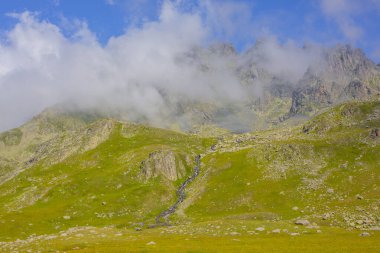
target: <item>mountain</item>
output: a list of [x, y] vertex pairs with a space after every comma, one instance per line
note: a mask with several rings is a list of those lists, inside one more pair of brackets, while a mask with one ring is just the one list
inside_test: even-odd
[[[221, 240], [225, 243], [225, 251], [232, 252], [240, 249], [247, 251], [257, 250], [256, 245], [261, 245], [263, 251], [270, 251], [272, 242], [285, 246], [294, 252], [304, 251], [319, 252], [327, 249], [322, 245], [329, 244], [331, 252], [344, 248], [352, 252], [376, 252], [380, 219], [379, 201], [380, 103], [376, 96], [366, 101], [353, 101], [340, 104], [296, 126], [236, 134], [210, 126], [204, 126], [191, 133], [184, 133], [125, 122], [87, 112], [70, 112], [56, 108], [48, 109], [24, 125], [0, 135], [0, 223], [0, 249], [5, 252], [17, 251], [22, 252], [42, 250], [78, 251], [117, 251], [121, 249], [162, 250], [177, 252], [186, 249], [190, 251], [218, 251]], [[297, 241], [291, 246], [289, 237]]]
[[360, 49], [354, 49], [350, 46], [346, 45], [339, 45], [324, 52], [324, 65], [321, 67], [310, 67], [298, 84], [298, 88], [294, 92], [292, 96], [292, 106], [290, 110], [291, 114], [309, 113], [327, 106], [351, 99], [364, 99], [369, 97], [374, 94], [379, 94], [380, 90], [380, 69], [371, 61], [370, 61]]
[[[162, 87], [157, 89], [164, 105], [154, 119], [129, 109], [101, 107], [82, 108], [69, 104], [62, 104], [47, 108], [22, 126], [0, 134], [0, 252], [74, 251], [85, 252], [151, 251], [160, 252], [239, 252], [316, 252], [377, 252], [380, 222], [380, 189], [378, 185], [380, 177], [380, 68], [367, 58], [361, 50], [345, 45], [323, 48], [308, 45], [301, 49], [290, 47], [279, 48], [260, 40], [253, 47], [243, 53], [238, 53], [232, 45], [219, 43], [206, 48], [196, 48], [176, 58], [177, 64], [196, 68], [195, 73], [203, 77], [193, 81], [209, 81], [210, 94], [195, 92], [188, 96], [180, 95]], [[273, 245], [282, 246], [274, 250]]]
[[[170, 91], [166, 92], [166, 98], [172, 108], [177, 108], [171, 120], [178, 123], [181, 130], [188, 130], [198, 125], [211, 124], [229, 129], [234, 132], [242, 132], [272, 128], [281, 125], [294, 125], [315, 115], [329, 107], [351, 99], [364, 100], [380, 94], [380, 68], [365, 56], [362, 50], [346, 45], [339, 45], [329, 48], [314, 48], [305, 47], [298, 52], [288, 55], [294, 57], [298, 55], [301, 59], [284, 59], [287, 55], [280, 59], [273, 57], [276, 52], [270, 53], [274, 49], [268, 46], [268, 42], [259, 42], [244, 53], [238, 54], [232, 45], [219, 43], [208, 48], [196, 48], [190, 53], [184, 56], [183, 62], [191, 62], [199, 67], [205, 75], [211, 75], [217, 73], [229, 73], [229, 76], [233, 76], [240, 85], [244, 96], [237, 100], [231, 101], [222, 100], [205, 102], [181, 100], [171, 101]], [[275, 66], [277, 60], [281, 60], [280, 66]], [[286, 52], [286, 48], [276, 49]]]

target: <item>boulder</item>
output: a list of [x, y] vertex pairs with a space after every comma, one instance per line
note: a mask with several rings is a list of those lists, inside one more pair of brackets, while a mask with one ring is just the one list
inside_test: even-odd
[[358, 200], [362, 200], [363, 198], [363, 196], [362, 196], [358, 194], [357, 193], [356, 197]]
[[297, 225], [307, 226], [311, 224], [310, 223], [308, 220], [300, 219], [301, 220], [296, 220], [295, 223]]
[[366, 232], [362, 232], [359, 236], [364, 237], [366, 237], [370, 236], [370, 233]]

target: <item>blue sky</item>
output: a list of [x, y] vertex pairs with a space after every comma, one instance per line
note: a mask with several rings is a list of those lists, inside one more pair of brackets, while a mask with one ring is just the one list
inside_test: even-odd
[[[215, 20], [212, 33], [215, 40], [222, 40], [231, 42], [240, 50], [245, 49], [261, 36], [274, 36], [280, 41], [285, 42], [291, 40], [300, 45], [304, 43], [311, 42], [329, 45], [337, 43], [348, 43], [361, 48], [376, 62], [380, 62], [380, 0], [273, 0], [211, 1], [205, 0], [177, 1], [182, 12], [200, 12], [204, 14], [204, 19], [209, 14], [205, 8], [208, 3], [212, 3], [214, 11]], [[23, 0], [13, 0], [11, 1], [2, 1], [0, 8], [0, 31], [3, 33], [11, 29], [17, 21], [6, 14], [11, 13], [20, 13], [25, 11], [36, 12], [41, 20], [46, 20], [60, 27], [64, 33], [70, 33], [70, 29], [66, 26], [67, 21], [77, 20], [84, 21], [102, 44], [106, 44], [111, 36], [118, 36], [122, 34], [132, 26], [138, 26], [147, 21], [157, 20], [163, 0]]]

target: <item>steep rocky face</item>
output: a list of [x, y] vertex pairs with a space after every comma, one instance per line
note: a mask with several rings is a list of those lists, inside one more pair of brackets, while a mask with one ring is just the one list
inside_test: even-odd
[[186, 172], [185, 167], [182, 161], [176, 157], [173, 151], [165, 151], [161, 150], [149, 154], [149, 158], [141, 163], [141, 168], [142, 172], [147, 179], [161, 175], [171, 181], [175, 181], [183, 177]]
[[352, 99], [366, 99], [374, 93], [373, 90], [378, 90], [380, 87], [380, 72], [377, 66], [370, 60], [366, 57], [362, 50], [353, 48], [347, 45], [339, 45], [335, 47], [324, 51], [324, 60], [321, 66], [311, 66], [299, 82], [292, 96], [292, 105], [289, 112], [293, 115], [298, 114], [313, 113], [324, 107], [334, 104], [343, 100]]
[[332, 103], [330, 91], [326, 89], [326, 84], [323, 80], [316, 76], [309, 73], [299, 82], [304, 84], [302, 86], [293, 91], [292, 96], [292, 104], [290, 110], [291, 115], [298, 114], [305, 114], [313, 112], [315, 108], [327, 106]]
[[364, 80], [377, 72], [376, 67], [374, 63], [366, 57], [362, 50], [357, 48], [353, 48], [348, 45], [337, 45], [337, 46], [325, 52], [325, 56], [327, 64], [326, 73], [324, 75], [328, 74], [334, 77], [339, 80], [344, 80], [356, 78]]
[[307, 87], [297, 90], [293, 92], [292, 103], [290, 110], [290, 114], [305, 114], [313, 112], [315, 108], [319, 108], [325, 106], [331, 105], [332, 103], [330, 94], [320, 80], [318, 80], [316, 85]]
[[358, 80], [352, 80], [344, 89], [344, 95], [348, 98], [358, 99], [362, 99], [371, 95], [372, 93], [371, 88], [362, 82]]
[[236, 56], [237, 54], [236, 50], [232, 44], [226, 43], [218, 43], [211, 45], [209, 49], [212, 52], [210, 53], [216, 54], [222, 56]]

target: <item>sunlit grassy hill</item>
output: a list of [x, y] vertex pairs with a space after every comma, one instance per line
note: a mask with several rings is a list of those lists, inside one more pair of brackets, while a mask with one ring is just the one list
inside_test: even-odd
[[[380, 101], [373, 100], [369, 102], [352, 102], [339, 105], [296, 127], [241, 134], [231, 134], [220, 129], [205, 127], [197, 133], [188, 134], [107, 119], [82, 113], [77, 114], [48, 110], [23, 126], [0, 135], [0, 241], [11, 241], [2, 246], [5, 251], [17, 245], [16, 239], [25, 239], [40, 235], [57, 235], [53, 239], [66, 231], [88, 227], [94, 230], [111, 229], [113, 233], [131, 233], [130, 236], [138, 235], [158, 241], [159, 235], [167, 233], [179, 235], [196, 234], [202, 238], [208, 236], [252, 235], [257, 227], [263, 227], [265, 231], [279, 230], [285, 234], [298, 233], [293, 223], [298, 220], [308, 220], [304, 227], [313, 235], [321, 228], [334, 234], [335, 228], [355, 231], [379, 229], [380, 223], [380, 139], [378, 130], [380, 126]], [[154, 227], [158, 215], [177, 201], [177, 188], [194, 173], [195, 157], [201, 154], [200, 174], [185, 188], [186, 198], [168, 218], [171, 228]], [[57, 242], [58, 247], [70, 249], [77, 247], [85, 249], [93, 240], [91, 234], [85, 236], [87, 242], [78, 246], [76, 240], [67, 239], [65, 243]], [[35, 241], [31, 239], [21, 245], [34, 245]], [[104, 232], [107, 239], [110, 232]]]
[[202, 178], [192, 185], [188, 200], [184, 206], [184, 213], [193, 220], [205, 220], [226, 218], [272, 220], [292, 220], [303, 218], [319, 224], [332, 225], [355, 228], [368, 228], [379, 225], [380, 167], [380, 139], [374, 136], [374, 132], [380, 125], [380, 102], [353, 102], [341, 105], [316, 117], [302, 126], [293, 128], [232, 136], [218, 143], [215, 151], [203, 159]]

